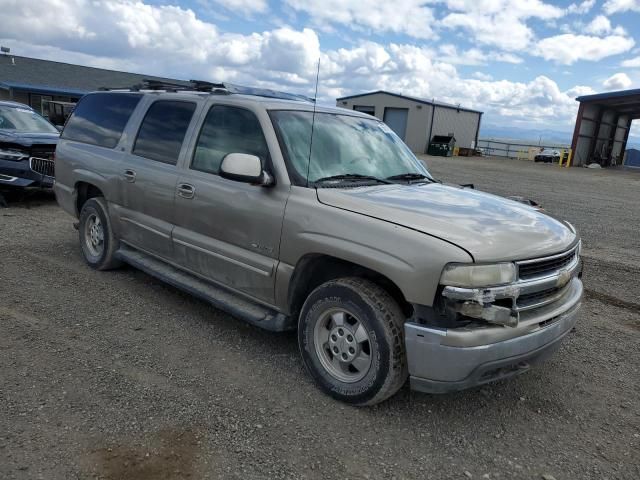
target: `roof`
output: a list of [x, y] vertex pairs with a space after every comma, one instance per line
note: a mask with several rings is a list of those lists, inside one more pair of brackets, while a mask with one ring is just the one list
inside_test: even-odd
[[382, 90], [376, 90], [378, 91], [367, 92], [359, 94], [337, 98], [336, 100], [339, 101], [368, 96], [376, 94], [384, 94], [428, 105], [432, 105], [440, 107], [481, 114], [485, 112], [457, 106], [453, 104], [431, 100], [424, 99], [422, 98], [404, 95]]
[[640, 96], [640, 89], [633, 89], [629, 90], [600, 93], [598, 94], [585, 95], [577, 97], [576, 100], [582, 102], [589, 102], [620, 98], [623, 97]]
[[9, 55], [0, 55], [0, 88], [7, 89], [26, 90], [38, 93], [77, 96], [106, 87], [128, 87], [140, 83], [145, 79], [176, 83], [186, 82], [179, 80], [153, 76], [78, 65], [39, 59], [8, 54]]
[[[175, 98], [188, 96], [199, 99], [196, 101], [205, 101], [215, 98], [216, 103], [223, 103], [237, 105], [245, 104], [249, 102], [254, 103], [258, 103], [266, 110], [275, 110], [298, 111], [346, 115], [368, 119], [379, 122], [379, 120], [367, 114], [330, 105], [317, 105], [313, 103], [294, 100], [243, 94], [218, 94], [191, 90], [171, 92], [159, 90], [154, 91], [150, 90], [145, 90], [138, 93], [145, 95], [168, 96]], [[104, 95], [111, 95], [123, 93], [128, 93], [128, 91], [116, 90], [110, 91], [101, 91], [93, 93]]]
[[621, 115], [629, 115], [631, 119], [636, 119], [640, 118], [640, 89], [634, 89], [630, 90], [618, 91], [581, 96], [575, 99], [582, 103], [587, 103], [601, 105], [616, 112]]

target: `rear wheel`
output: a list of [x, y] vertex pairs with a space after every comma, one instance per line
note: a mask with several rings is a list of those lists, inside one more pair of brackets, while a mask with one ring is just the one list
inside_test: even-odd
[[338, 400], [357, 405], [374, 405], [392, 396], [406, 382], [407, 372], [403, 325], [405, 319], [399, 306], [385, 290], [371, 281], [359, 278], [344, 278], [325, 283], [314, 290], [306, 300], [300, 316], [298, 335], [301, 352], [306, 368], [322, 390]]
[[83, 256], [88, 265], [98, 270], [106, 270], [116, 268], [120, 266], [121, 262], [115, 258], [115, 253], [118, 243], [113, 233], [109, 219], [106, 202], [103, 197], [93, 197], [85, 202], [82, 207], [79, 219], [79, 239]]

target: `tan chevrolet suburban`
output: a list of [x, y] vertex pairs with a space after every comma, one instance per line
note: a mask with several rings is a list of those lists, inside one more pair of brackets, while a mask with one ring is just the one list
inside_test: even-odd
[[193, 87], [158, 85], [93, 93], [83, 97], [66, 125], [56, 151], [54, 188], [60, 206], [77, 218], [81, 250], [89, 266], [99, 270], [113, 269], [125, 262], [205, 300], [254, 325], [274, 331], [297, 329], [302, 361], [319, 387], [334, 398], [356, 405], [373, 405], [393, 395], [409, 378], [411, 388], [432, 394], [459, 390], [519, 374], [554, 351], [576, 322], [582, 296], [580, 240], [573, 227], [529, 206], [486, 193], [436, 181], [394, 133], [376, 118], [350, 110], [320, 107], [303, 98], [266, 90], [194, 81]]

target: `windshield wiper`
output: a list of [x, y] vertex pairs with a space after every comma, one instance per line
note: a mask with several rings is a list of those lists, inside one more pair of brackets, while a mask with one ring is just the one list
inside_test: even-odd
[[391, 181], [396, 180], [404, 180], [409, 181], [418, 180], [422, 180], [427, 179], [425, 180], [434, 181], [429, 177], [419, 173], [408, 172], [406, 173], [400, 174], [387, 177], [386, 179]]
[[380, 183], [386, 184], [390, 184], [392, 182], [372, 176], [359, 174], [337, 174], [339, 175], [334, 175], [320, 178], [314, 181], [314, 183], [337, 180], [355, 181], [364, 180], [374, 181]]

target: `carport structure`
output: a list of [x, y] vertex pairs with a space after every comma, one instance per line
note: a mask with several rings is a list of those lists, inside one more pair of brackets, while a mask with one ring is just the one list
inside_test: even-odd
[[577, 116], [572, 142], [573, 157], [572, 164], [578, 166], [596, 162], [604, 166], [613, 165], [618, 165], [622, 163], [632, 121], [640, 118], [640, 89], [628, 90], [581, 96], [576, 99], [580, 103]]

